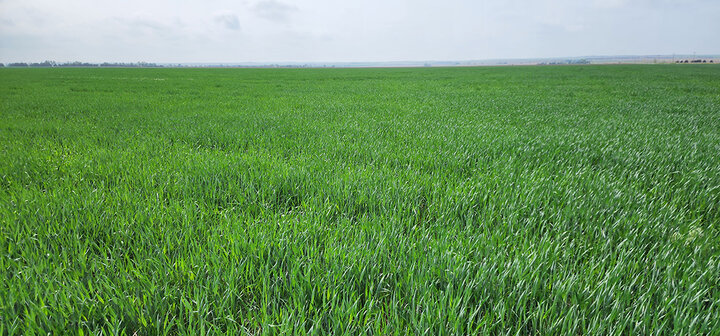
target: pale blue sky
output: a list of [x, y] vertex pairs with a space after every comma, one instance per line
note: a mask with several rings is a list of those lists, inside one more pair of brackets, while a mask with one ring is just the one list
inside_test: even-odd
[[672, 54], [720, 54], [720, 1], [716, 0], [480, 0], [476, 1], [454, 0], [375, 0], [353, 1], [319, 0], [254, 0], [238, 1], [216, 0], [194, 1], [184, 0], [130, 1], [82, 0], [55, 1], [43, 0], [0, 0], [0, 62], [53, 60], [57, 61], [184, 62], [315, 62], [461, 60], [602, 55]]

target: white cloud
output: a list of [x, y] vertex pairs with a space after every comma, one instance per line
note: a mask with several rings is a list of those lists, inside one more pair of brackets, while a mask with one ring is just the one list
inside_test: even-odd
[[289, 20], [291, 14], [297, 10], [297, 7], [290, 5], [274, 0], [264, 0], [258, 2], [252, 6], [253, 11], [260, 17], [273, 21], [280, 22], [284, 22]]
[[147, 1], [71, 0], [62, 2], [46, 0], [2, 0], [0, 4], [0, 62], [57, 60], [183, 62], [227, 62], [448, 60], [621, 54], [720, 53], [720, 43], [715, 43], [720, 26], [720, 0], [592, 0], [587, 2], [571, 0], [444, 0], [351, 0], [342, 2], [330, 0], [229, 0], [181, 1], [165, 0]]
[[605, 8], [619, 8], [624, 6], [627, 2], [627, 0], [594, 0], [593, 3], [596, 7]]
[[225, 27], [226, 28], [232, 30], [240, 30], [240, 25], [239, 20], [237, 15], [230, 13], [222, 13], [224, 14], [219, 14], [215, 16], [215, 21], [219, 23]]

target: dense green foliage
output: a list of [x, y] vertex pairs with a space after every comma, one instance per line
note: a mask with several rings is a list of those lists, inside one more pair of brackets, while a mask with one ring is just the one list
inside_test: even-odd
[[0, 335], [40, 331], [163, 334], [205, 333], [426, 334], [719, 334], [720, 322], [720, 68], [712, 65], [367, 69], [2, 69], [0, 82]]

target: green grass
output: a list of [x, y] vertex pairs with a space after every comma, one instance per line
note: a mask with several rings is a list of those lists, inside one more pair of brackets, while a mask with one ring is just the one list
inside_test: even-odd
[[720, 334], [720, 66], [605, 66], [373, 69], [2, 69], [0, 80], [0, 334], [66, 333], [191, 334], [457, 334]]

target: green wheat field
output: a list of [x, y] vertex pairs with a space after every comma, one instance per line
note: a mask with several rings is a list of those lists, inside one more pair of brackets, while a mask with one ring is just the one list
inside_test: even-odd
[[720, 334], [720, 65], [608, 65], [458, 68], [325, 69], [0, 69], [0, 335], [39, 334], [171, 335], [182, 334], [333, 334], [462, 335], [466, 334], [645, 335]]

